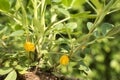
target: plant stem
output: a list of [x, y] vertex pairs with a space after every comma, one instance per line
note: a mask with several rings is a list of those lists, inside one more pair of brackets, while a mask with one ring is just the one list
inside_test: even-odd
[[45, 32], [46, 34], [48, 30], [49, 32], [50, 28], [52, 28], [57, 25], [70, 19], [70, 17], [66, 17], [68, 18], [65, 18], [59, 21], [53, 23], [49, 26], [46, 28]]
[[32, 1], [34, 9], [34, 17], [37, 21], [38, 15], [38, 13], [37, 8], [38, 10], [37, 5], [37, 0], [33, 0], [35, 1], [32, 0]]
[[68, 17], [55, 23], [50, 27], [53, 27], [61, 23], [70, 19], [70, 17]]
[[34, 71], [32, 72], [35, 73], [36, 73], [39, 67], [41, 61], [44, 56], [45, 55], [42, 55], [39, 60], [37, 65], [36, 66]]
[[97, 13], [97, 9], [88, 1], [90, 0], [86, 0], [87, 3], [93, 8], [96, 13]]
[[94, 24], [93, 24], [91, 29], [88, 34], [87, 34], [84, 36], [88, 35], [88, 36], [83, 38], [81, 41], [84, 41], [73, 51], [75, 52], [79, 50], [82, 46], [86, 45], [88, 44], [86, 44], [89, 39], [91, 36], [92, 33], [93, 35], [94, 30], [98, 27], [104, 18], [110, 10], [111, 9], [110, 5], [111, 7], [114, 3], [114, 0], [111, 0], [99, 13], [96, 19], [95, 20]]

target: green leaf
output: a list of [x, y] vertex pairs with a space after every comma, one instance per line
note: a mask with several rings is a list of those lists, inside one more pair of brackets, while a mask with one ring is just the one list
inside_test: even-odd
[[58, 23], [55, 27], [54, 26], [55, 30], [61, 30], [65, 27], [64, 26], [61, 22], [59, 25]]
[[91, 53], [91, 49], [89, 48], [85, 48], [82, 53], [84, 54], [88, 54]]
[[85, 0], [73, 0], [72, 4], [72, 8], [79, 9], [83, 9], [83, 5], [85, 2]]
[[0, 68], [0, 75], [4, 75], [9, 73], [9, 72], [13, 70], [13, 68], [5, 67], [4, 68]]
[[3, 32], [7, 32], [5, 31], [9, 28], [8, 27], [4, 27], [1, 31], [0, 29], [0, 34], [5, 33]]
[[105, 36], [114, 26], [111, 24], [107, 23], [103, 23], [101, 26], [102, 34]]
[[59, 12], [67, 16], [70, 16], [69, 12], [65, 9], [63, 8], [59, 8], [58, 6], [54, 6], [55, 9]]
[[60, 45], [61, 44], [69, 44], [69, 41], [68, 40], [63, 38], [59, 38], [56, 42], [56, 44]]
[[20, 36], [24, 34], [24, 30], [18, 30], [14, 32], [9, 35], [9, 36], [13, 37], [18, 36]]
[[27, 70], [27, 67], [24, 67], [20, 65], [16, 65], [15, 68], [16, 69], [19, 71], [25, 70], [23, 71]]
[[43, 22], [39, 23], [41, 22], [37, 19], [35, 18], [33, 19], [33, 23], [35, 27], [35, 31], [40, 33], [39, 34], [41, 37], [44, 33], [44, 27]]
[[15, 7], [16, 10], [18, 10], [21, 6], [18, 0], [17, 1]]
[[96, 29], [96, 31], [94, 31], [94, 35], [97, 39], [100, 35], [99, 33]]
[[59, 30], [64, 33], [64, 31], [65, 33], [67, 29], [68, 32], [71, 32], [75, 29], [77, 28], [77, 23], [73, 22], [69, 22], [71, 23], [66, 23], [68, 24], [64, 25], [61, 23], [55, 26], [55, 30]]
[[89, 22], [88, 21], [87, 26], [88, 30], [90, 31], [93, 25], [93, 23]]
[[119, 31], [120, 33], [120, 26], [118, 27], [114, 27], [105, 35], [110, 36], [117, 34]]
[[80, 70], [89, 71], [89, 68], [82, 60], [78, 63], [80, 64], [79, 69]]
[[58, 11], [67, 16], [69, 16], [69, 12], [66, 10], [62, 8], [58, 8]]
[[66, 24], [66, 28], [70, 28], [68, 29], [73, 30], [77, 28], [77, 23], [73, 22], [68, 23]]
[[4, 11], [9, 11], [10, 7], [10, 5], [8, 1], [9, 0], [0, 0], [0, 12], [1, 10]]
[[17, 76], [16, 71], [14, 70], [10, 72], [4, 80], [16, 80]]
[[22, 26], [17, 24], [15, 27], [16, 32], [17, 30], [21, 30], [23, 27]]

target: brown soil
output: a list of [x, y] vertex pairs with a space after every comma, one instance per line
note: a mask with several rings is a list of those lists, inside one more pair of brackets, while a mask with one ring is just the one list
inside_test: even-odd
[[79, 80], [81, 79], [69, 78], [62, 76], [56, 76], [50, 73], [42, 72], [40, 71], [35, 74], [31, 72], [27, 73], [23, 75], [22, 75], [21, 79], [17, 79], [20, 80]]
[[[56, 76], [50, 73], [38, 71], [35, 75], [33, 72], [29, 72], [25, 74], [21, 75], [18, 75], [17, 80], [80, 80], [82, 79], [70, 78], [62, 76]], [[4, 74], [4, 76], [0, 76], [0, 80], [4, 80], [5, 76]]]

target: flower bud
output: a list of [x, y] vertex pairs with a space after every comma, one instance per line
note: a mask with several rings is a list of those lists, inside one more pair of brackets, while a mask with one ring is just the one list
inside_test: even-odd
[[34, 44], [30, 42], [26, 42], [24, 45], [24, 49], [28, 52], [30, 51], [34, 52], [35, 50], [35, 45]]
[[60, 59], [60, 64], [63, 65], [67, 65], [69, 63], [69, 59], [68, 55], [65, 54], [61, 56]]

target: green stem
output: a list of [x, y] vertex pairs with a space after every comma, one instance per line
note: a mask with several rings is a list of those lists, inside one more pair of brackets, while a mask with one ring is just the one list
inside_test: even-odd
[[49, 32], [50, 28], [52, 28], [57, 25], [70, 19], [70, 17], [66, 17], [68, 18], [65, 18], [59, 21], [53, 23], [49, 26], [47, 28], [45, 31], [46, 34], [48, 30]]
[[95, 7], [88, 1], [90, 0], [86, 0], [86, 1], [93, 9], [97, 14], [97, 11]]
[[70, 19], [70, 17], [68, 17], [55, 23], [50, 27], [53, 27], [61, 23]]
[[[36, 31], [37, 35], [36, 33], [37, 39], [37, 46], [36, 44], [37, 51], [38, 57], [37, 55], [38, 63], [36, 66], [35, 73], [38, 68], [40, 64], [41, 60], [43, 54], [41, 54], [42, 46], [44, 42], [44, 37], [45, 39], [44, 35], [45, 29], [45, 13], [46, 7], [45, 0], [41, 0], [42, 5], [41, 3], [41, 5], [39, 3], [37, 6], [37, 0], [33, 0], [36, 2], [33, 2], [34, 6], [34, 17], [36, 25], [35, 27], [37, 32]], [[38, 18], [38, 11], [37, 11], [39, 7], [39, 5], [40, 5], [40, 21]], [[36, 22], [37, 20], [37, 24]]]
[[37, 4], [37, 0], [33, 0], [35, 1], [31, 0], [33, 4], [34, 10], [34, 17], [37, 21], [38, 16], [38, 12], [37, 9], [38, 11]]
[[41, 6], [41, 18], [40, 19], [41, 25], [43, 28], [43, 32], [45, 29], [45, 13], [46, 7], [45, 0], [42, 0], [41, 3], [42, 3]]
[[72, 56], [74, 47], [73, 43], [72, 38], [67, 28], [66, 27], [66, 31], [70, 40], [70, 45], [71, 49], [69, 57], [71, 57]]
[[22, 16], [23, 23], [22, 21], [24, 28], [25, 26], [28, 30], [28, 23], [27, 18], [27, 14], [23, 4], [21, 0], [18, 0], [20, 4], [22, 9], [22, 13], [23, 17]]
[[20, 3], [22, 11], [22, 24], [25, 28], [26, 31], [27, 41], [29, 41], [29, 30], [28, 23], [27, 14], [24, 6], [22, 1], [24, 0], [18, 0], [19, 4]]

